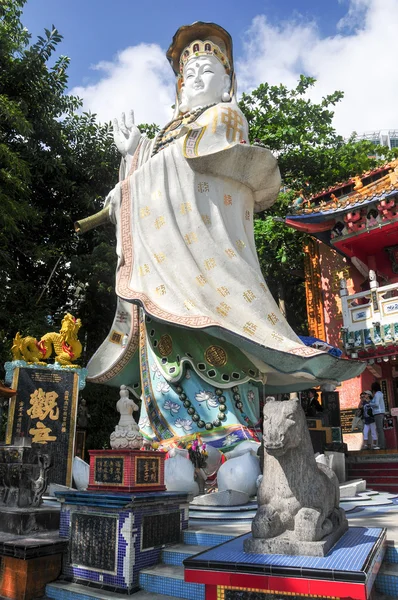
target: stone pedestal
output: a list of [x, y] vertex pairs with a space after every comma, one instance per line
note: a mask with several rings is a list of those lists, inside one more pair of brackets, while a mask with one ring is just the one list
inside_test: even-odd
[[349, 598], [353, 600], [369, 600], [372, 596], [372, 589], [386, 549], [386, 530], [378, 528], [351, 527], [325, 557], [294, 556], [271, 554], [251, 554], [244, 552], [243, 546], [250, 534], [243, 535], [209, 550], [184, 560], [185, 574], [185, 582], [204, 583], [206, 587], [205, 600], [283, 600], [316, 598], [322, 600], [330, 598]]
[[138, 576], [140, 569], [159, 563], [161, 550], [164, 546], [181, 542], [182, 530], [187, 529], [190, 495], [182, 492], [167, 492], [143, 493], [136, 496], [127, 493], [93, 492], [55, 492], [61, 503], [60, 539], [69, 541], [69, 552], [64, 557], [62, 579], [117, 592], [130, 593], [138, 589]]
[[140, 492], [165, 491], [164, 476], [164, 466], [165, 454], [161, 452], [124, 449], [114, 449], [110, 450], [90, 450], [90, 473], [88, 491], [101, 491]]
[[[0, 532], [8, 534], [23, 536], [49, 531], [56, 531], [59, 527], [60, 512], [58, 507], [44, 506], [30, 509], [22, 508], [3, 507], [0, 511]], [[3, 538], [2, 534], [0, 533], [0, 544]]]
[[15, 600], [31, 600], [44, 596], [46, 584], [57, 579], [61, 572], [62, 556], [67, 548], [67, 543], [59, 538], [58, 531], [54, 531], [26, 536], [19, 536], [4, 533], [0, 535], [0, 551], [2, 568], [0, 574], [0, 595]]

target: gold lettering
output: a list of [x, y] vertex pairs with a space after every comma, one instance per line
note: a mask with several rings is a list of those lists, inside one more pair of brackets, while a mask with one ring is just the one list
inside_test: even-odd
[[258, 326], [249, 321], [247, 322], [246, 322], [243, 328], [243, 331], [249, 335], [253, 336], [255, 334], [257, 327]]
[[216, 310], [221, 316], [226, 317], [228, 314], [231, 308], [229, 305], [224, 302], [221, 302], [216, 308]]
[[275, 325], [279, 320], [277, 316], [273, 313], [269, 313], [267, 316], [267, 320], [273, 325]]
[[30, 400], [31, 408], [27, 410], [27, 414], [33, 419], [40, 419], [42, 422], [48, 415], [51, 420], [57, 420], [59, 417], [59, 408], [56, 401], [59, 395], [55, 392], [44, 392], [42, 388], [40, 388], [31, 393]]
[[216, 267], [216, 262], [214, 258], [210, 258], [204, 261], [204, 263], [205, 269], [209, 271]]
[[166, 293], [166, 288], [164, 284], [161, 285], [157, 287], [156, 288], [156, 293], [159, 295], [165, 295]]
[[192, 211], [192, 207], [190, 202], [185, 202], [180, 204], [180, 213], [183, 215], [187, 214], [187, 213]]
[[224, 297], [230, 294], [228, 287], [222, 286], [218, 288], [217, 287], [217, 292]]
[[249, 303], [250, 303], [257, 298], [256, 297], [252, 290], [248, 289], [243, 294], [244, 299]]
[[141, 208], [139, 212], [140, 212], [140, 218], [143, 218], [150, 215], [150, 211], [151, 213], [149, 206], [145, 206]]
[[201, 274], [200, 275], [196, 277], [196, 279], [197, 283], [201, 286], [204, 286], [207, 282], [206, 278]]
[[39, 421], [36, 425], [36, 430], [35, 428], [29, 429], [29, 433], [32, 437], [32, 443], [46, 444], [47, 442], [57, 440], [56, 436], [50, 436], [51, 430], [50, 428], [45, 426], [45, 424]]
[[224, 194], [224, 206], [225, 204], [227, 206], [232, 205], [232, 196], [228, 194]]
[[241, 141], [244, 137], [243, 125], [243, 121], [241, 115], [237, 111], [232, 109], [229, 107], [222, 107], [221, 117], [221, 121], [226, 127], [226, 136], [229, 142]]
[[158, 230], [159, 229], [164, 225], [165, 225], [165, 219], [162, 215], [155, 220], [155, 226]]
[[150, 273], [150, 269], [147, 263], [143, 264], [144, 265], [139, 266], [138, 271], [138, 275], [140, 276], [144, 276], [149, 273]]
[[155, 259], [159, 264], [162, 263], [166, 258], [166, 257], [164, 253], [160, 252], [160, 253], [153, 254]]
[[202, 214], [201, 216], [202, 220], [205, 225], [211, 225], [211, 221], [210, 216], [206, 214]]
[[237, 257], [236, 256], [236, 255], [235, 251], [231, 248], [227, 248], [225, 251], [225, 252], [229, 258]]
[[246, 245], [243, 240], [240, 239], [236, 241], [236, 246], [239, 251], [243, 250], [244, 249]]
[[209, 192], [209, 186], [208, 182], [199, 182], [197, 185], [197, 189], [199, 193], [205, 193]]
[[191, 245], [193, 243], [197, 242], [198, 240], [197, 234], [194, 232], [188, 232], [184, 237], [184, 239], [187, 245]]

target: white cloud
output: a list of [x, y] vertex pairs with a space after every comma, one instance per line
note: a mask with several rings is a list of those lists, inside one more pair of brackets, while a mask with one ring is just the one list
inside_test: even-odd
[[397, 110], [398, 84], [395, 49], [398, 27], [398, 0], [350, 0], [345, 17], [337, 24], [335, 35], [322, 39], [315, 23], [307, 23], [297, 20], [286, 22], [276, 27], [269, 24], [265, 16], [256, 16], [247, 34], [244, 56], [237, 62], [238, 77], [241, 81], [239, 89], [250, 90], [266, 80], [272, 85], [282, 83], [292, 87], [302, 72], [317, 78], [317, 85], [310, 95], [315, 101], [337, 89], [344, 91], [345, 97], [335, 109], [335, 126], [339, 133], [347, 135], [354, 131], [361, 132], [373, 130], [398, 128], [398, 114]]
[[81, 86], [73, 88], [72, 93], [81, 97], [84, 102], [84, 110], [90, 110], [98, 115], [100, 121], [108, 121], [120, 116], [121, 112], [129, 113], [130, 109], [134, 109], [136, 123], [151, 123], [164, 124], [170, 117], [172, 113], [171, 106], [174, 102], [174, 87], [173, 74], [162, 49], [157, 44], [142, 44], [127, 48], [120, 52], [113, 61], [102, 61], [92, 68], [100, 72], [101, 76], [97, 83], [85, 87]]
[[[342, 90], [346, 96], [335, 108], [335, 126], [340, 134], [349, 135], [352, 131], [363, 132], [373, 130], [398, 128], [397, 100], [398, 96], [398, 80], [395, 53], [398, 24], [398, 0], [338, 0], [347, 7], [346, 14], [336, 25], [335, 35], [322, 37], [316, 23], [306, 21], [298, 15], [277, 25], [271, 25], [263, 14], [254, 18], [245, 36], [243, 55], [235, 59], [240, 91], [249, 91], [266, 81], [273, 85], [282, 83], [293, 88], [301, 73], [316, 77], [317, 83], [310, 96], [317, 101], [336, 90]], [[174, 102], [174, 77], [163, 50], [156, 44], [142, 44], [122, 50], [113, 61], [100, 63], [94, 67], [102, 75], [96, 84], [75, 88], [72, 92], [84, 98], [84, 108], [96, 112], [102, 121], [119, 116], [120, 112], [134, 108], [136, 123], [153, 122], [163, 125], [171, 116], [171, 106]]]

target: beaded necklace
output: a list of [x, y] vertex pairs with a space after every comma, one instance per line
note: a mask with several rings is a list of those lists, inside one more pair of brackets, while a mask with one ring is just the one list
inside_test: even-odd
[[194, 121], [204, 112], [215, 105], [217, 103], [213, 103], [192, 110], [180, 116], [166, 124], [164, 128], [162, 128], [157, 137], [151, 156], [155, 155], [162, 150], [171, 142], [175, 140], [179, 133], [178, 130], [181, 124], [186, 125]]

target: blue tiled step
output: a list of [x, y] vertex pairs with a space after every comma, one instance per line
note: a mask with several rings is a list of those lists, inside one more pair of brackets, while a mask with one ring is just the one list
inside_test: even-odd
[[200, 552], [210, 549], [211, 546], [199, 545], [175, 544], [177, 545], [170, 546], [166, 548], [162, 551], [162, 562], [165, 564], [180, 566], [182, 566], [182, 561], [187, 558]]
[[394, 598], [398, 598], [398, 564], [384, 561], [383, 562], [376, 578], [375, 586], [378, 593], [386, 594]]
[[218, 512], [198, 511], [190, 509], [189, 513], [189, 517], [190, 521], [197, 520], [206, 520], [225, 521], [234, 522], [242, 520], [251, 523], [256, 514], [256, 508], [245, 512], [241, 511], [237, 512]]
[[166, 564], [161, 564], [141, 570], [139, 576], [139, 583], [141, 588], [147, 592], [174, 596], [180, 599], [193, 600], [205, 600], [205, 586], [202, 584], [184, 582], [184, 568], [179, 566], [174, 566]]
[[46, 597], [42, 600], [126, 600], [129, 598], [136, 600], [181, 600], [176, 596], [168, 596], [151, 592], [140, 591], [131, 596], [102, 590], [96, 590], [87, 586], [63, 582], [55, 582], [46, 586]]
[[204, 531], [190, 527], [190, 528], [183, 532], [183, 542], [188, 545], [199, 545], [214, 546], [230, 540], [240, 534], [236, 533], [232, 534], [225, 533], [221, 534]]

